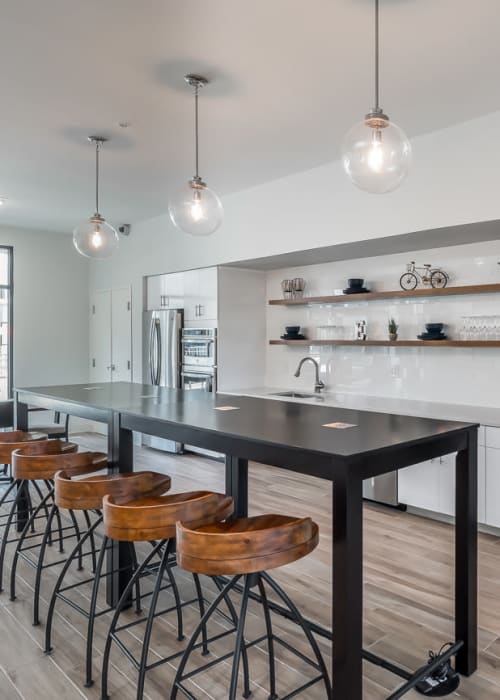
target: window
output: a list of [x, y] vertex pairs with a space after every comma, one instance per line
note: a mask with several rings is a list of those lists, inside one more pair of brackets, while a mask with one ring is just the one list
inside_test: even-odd
[[13, 364], [12, 344], [13, 330], [13, 251], [11, 246], [0, 246], [0, 401], [7, 400], [12, 396]]

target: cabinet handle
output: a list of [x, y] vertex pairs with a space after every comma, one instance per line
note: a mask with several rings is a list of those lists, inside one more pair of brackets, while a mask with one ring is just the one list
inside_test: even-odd
[[160, 305], [161, 307], [165, 307], [169, 306], [169, 297], [166, 295], [160, 295]]
[[204, 308], [203, 305], [200, 304], [199, 307], [199, 316], [202, 316], [203, 314], [202, 309]]

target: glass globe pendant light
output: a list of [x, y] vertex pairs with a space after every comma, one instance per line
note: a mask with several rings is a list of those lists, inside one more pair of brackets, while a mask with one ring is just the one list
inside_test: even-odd
[[345, 135], [342, 146], [342, 159], [344, 168], [348, 176], [355, 185], [368, 192], [379, 194], [389, 192], [397, 188], [405, 178], [411, 165], [412, 152], [410, 143], [404, 132], [384, 113], [379, 104], [379, 0], [375, 0], [375, 106], [365, 117], [363, 121], [357, 124]]
[[73, 242], [76, 249], [79, 253], [89, 258], [98, 259], [103, 259], [111, 256], [118, 247], [119, 243], [119, 239], [117, 231], [103, 218], [99, 212], [99, 154], [101, 145], [109, 139], [98, 136], [89, 136], [88, 140], [96, 145], [96, 183], [95, 196], [96, 206], [94, 215], [75, 228], [73, 234]]
[[192, 179], [173, 194], [170, 199], [168, 208], [170, 217], [174, 225], [185, 232], [197, 236], [206, 236], [216, 232], [223, 219], [223, 208], [220, 200], [216, 193], [209, 188], [199, 175], [199, 145], [198, 122], [198, 101], [199, 89], [207, 85], [209, 81], [202, 76], [189, 74], [184, 77], [187, 84], [194, 88], [195, 106], [195, 174]]

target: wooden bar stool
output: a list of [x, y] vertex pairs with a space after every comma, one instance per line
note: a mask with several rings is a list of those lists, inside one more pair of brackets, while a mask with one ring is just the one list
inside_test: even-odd
[[[101, 700], [109, 699], [107, 690], [109, 657], [113, 640], [138, 671], [137, 700], [142, 700], [146, 672], [180, 656], [182, 651], [173, 653], [148, 665], [148, 656], [154, 618], [175, 611], [177, 615], [178, 641], [183, 639], [182, 607], [197, 602], [202, 618], [204, 614], [204, 602], [198, 575], [193, 574], [197, 597], [191, 600], [181, 601], [172, 570], [174, 563], [176, 522], [181, 519], [194, 527], [217, 522], [231, 516], [234, 507], [232, 499], [222, 494], [204, 491], [164, 495], [158, 498], [143, 498], [127, 503], [121, 503], [107, 495], [103, 502], [103, 510], [105, 533], [108, 538], [131, 542], [156, 541], [153, 550], [136, 571], [126, 587], [115, 611], [106, 640], [102, 669]], [[156, 576], [153, 588], [148, 614], [139, 620], [118, 626], [119, 617], [135, 584], [151, 567], [151, 563], [158, 555], [161, 561], [154, 572]], [[146, 621], [140, 659], [136, 659], [118, 634]], [[176, 603], [172, 606], [157, 612], [158, 600], [161, 590], [171, 589]], [[208, 654], [206, 632], [203, 627], [203, 651]], [[163, 585], [165, 574], [169, 583]]]
[[[10, 600], [16, 600], [16, 576], [18, 563], [20, 558], [35, 569], [35, 579], [33, 599], [33, 625], [39, 625], [39, 610], [40, 590], [43, 571], [47, 568], [64, 564], [67, 557], [46, 563], [47, 547], [52, 543], [54, 519], [57, 524], [59, 553], [63, 554], [65, 540], [76, 538], [77, 543], [81, 537], [80, 525], [73, 511], [69, 511], [70, 524], [63, 525], [60, 512], [54, 498], [54, 475], [61, 469], [92, 472], [107, 467], [107, 458], [104, 453], [94, 452], [77, 452], [79, 445], [60, 439], [55, 439], [40, 443], [34, 443], [14, 451], [12, 457], [13, 477], [23, 485], [30, 485], [42, 480], [47, 486], [47, 493], [30, 516], [17, 542], [12, 561], [10, 583]], [[40, 542], [30, 545], [30, 541], [39, 535], [29, 533], [31, 527], [42, 509], [46, 511], [46, 525]], [[84, 512], [86, 527], [90, 526], [89, 514]], [[78, 562], [79, 569], [83, 568], [81, 556]]]
[[[33, 512], [33, 496], [37, 496], [42, 501], [44, 497], [41, 486], [34, 481], [32, 491], [13, 477], [10, 468], [9, 475], [10, 484], [0, 499], [0, 508], [7, 506], [5, 512], [1, 513], [0, 518], [4, 527], [0, 547], [0, 592], [3, 591], [3, 570], [5, 554], [9, 533], [14, 524], [18, 532], [22, 531], [29, 517]], [[14, 430], [12, 431], [0, 432], [0, 463], [12, 468], [12, 452], [27, 445], [47, 443], [47, 434]], [[30, 525], [34, 531], [34, 522]]]
[[[101, 580], [119, 571], [103, 571], [105, 556], [111, 544], [108, 538], [104, 536], [97, 560], [94, 564], [94, 575], [75, 584], [65, 585], [65, 577], [73, 561], [80, 556], [87, 541], [91, 542], [91, 551], [96, 550], [93, 543], [94, 533], [103, 521], [101, 512], [103, 499], [107, 494], [120, 501], [125, 501], [141, 497], [152, 497], [161, 495], [170, 489], [171, 480], [168, 475], [152, 471], [88, 476], [77, 479], [79, 475], [78, 468], [74, 467], [70, 469], [65, 468], [55, 475], [55, 502], [58, 508], [67, 509], [71, 512], [82, 511], [94, 511], [97, 516], [94, 522], [80, 539], [69, 556], [58, 578], [51, 597], [47, 619], [45, 641], [45, 654], [52, 653], [52, 625], [57, 600], [63, 601], [84, 616], [87, 620], [86, 649], [86, 669], [85, 686], [89, 687], [93, 684], [92, 673], [92, 654], [94, 626], [96, 618], [109, 612], [110, 607], [97, 611], [98, 594]], [[92, 584], [89, 607], [85, 609], [70, 596], [70, 592], [81, 586]], [[138, 567], [137, 558], [133, 542], [130, 542], [130, 555], [133, 573]], [[137, 579], [136, 592], [136, 610], [140, 613], [140, 587]], [[87, 473], [83, 469], [80, 473]]]
[[[196, 698], [182, 683], [216, 664], [212, 662], [185, 673], [186, 666], [202, 630], [221, 602], [242, 580], [243, 590], [235, 641], [234, 650], [220, 657], [216, 663], [233, 658], [228, 700], [236, 700], [240, 659], [243, 655], [244, 669], [244, 698], [250, 695], [249, 679], [244, 654], [249, 647], [266, 641], [269, 657], [269, 700], [292, 698], [319, 682], [324, 682], [327, 698], [331, 698], [331, 686], [327, 670], [320, 651], [307, 623], [295, 605], [281, 588], [266, 571], [294, 562], [313, 551], [318, 543], [318, 526], [309, 518], [298, 518], [282, 515], [269, 514], [207, 525], [196, 528], [185, 522], [177, 523], [177, 557], [179, 566], [193, 573], [204, 574], [215, 577], [231, 575], [231, 579], [223, 588], [200, 621], [185, 650], [176, 675], [170, 700], [175, 700], [179, 690], [188, 698]], [[298, 688], [284, 696], [278, 696], [276, 680], [275, 643], [279, 644], [314, 668], [316, 675]], [[303, 630], [313, 655], [311, 659], [274, 634], [266, 590], [266, 586], [274, 592], [287, 608], [290, 617]], [[250, 596], [260, 598], [263, 610], [266, 633], [253, 641], [246, 643], [244, 635], [247, 610]], [[252, 594], [251, 588], [258, 588], [260, 596]]]
[[[49, 435], [39, 432], [30, 432], [18, 430], [10, 430], [8, 431], [0, 431], [0, 463], [3, 467], [2, 480], [3, 483], [7, 482], [11, 485], [3, 494], [0, 500], [0, 507], [11, 502], [8, 498], [15, 490], [15, 486], [12, 482], [10, 470], [12, 451], [22, 446], [27, 442], [47, 440]], [[7, 516], [4, 514], [0, 516], [2, 519]], [[9, 402], [0, 402], [1, 405]]]

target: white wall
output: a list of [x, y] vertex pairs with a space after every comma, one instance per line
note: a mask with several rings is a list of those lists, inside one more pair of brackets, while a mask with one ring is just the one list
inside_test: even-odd
[[88, 381], [88, 332], [89, 316], [88, 301], [89, 267], [88, 262], [74, 251], [71, 237], [63, 234], [6, 227], [0, 227], [0, 245], [11, 245], [14, 249], [14, 386], [29, 386], [83, 382]]
[[208, 238], [194, 238], [177, 231], [164, 216], [133, 225], [130, 239], [121, 239], [121, 251], [110, 261], [92, 262], [91, 290], [132, 284], [133, 304], [134, 378], [141, 377], [141, 348], [142, 276], [292, 251], [477, 221], [500, 218], [500, 202], [497, 184], [497, 164], [500, 160], [500, 112], [413, 140], [414, 165], [408, 180], [396, 192], [380, 196], [360, 192], [347, 181], [339, 161], [224, 197], [225, 221], [220, 230]]
[[[305, 365], [299, 379], [293, 376], [300, 358], [310, 354], [320, 363], [322, 379], [328, 390], [375, 396], [446, 402], [482, 406], [500, 406], [498, 388], [500, 384], [500, 352], [498, 348], [327, 347], [266, 346], [266, 386], [312, 391], [314, 378], [313, 367]], [[352, 338], [356, 320], [368, 320], [368, 339], [388, 339], [388, 318], [394, 317], [399, 327], [399, 339], [416, 339], [428, 322], [443, 322], [450, 338], [461, 338], [464, 316], [500, 316], [500, 296], [496, 294], [386, 300], [352, 303], [293, 307], [267, 306], [267, 340], [280, 338], [286, 325], [299, 325], [308, 338], [319, 338], [318, 325], [335, 325], [340, 338]], [[348, 277], [364, 277], [366, 286], [374, 291], [399, 289], [399, 279], [409, 260], [441, 267], [451, 275], [450, 285], [500, 283], [500, 241], [431, 250], [279, 270], [267, 274], [267, 299], [283, 297], [279, 284], [283, 278], [303, 277], [307, 282], [306, 293], [311, 296], [333, 294], [335, 290], [344, 288]]]

